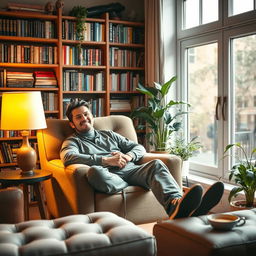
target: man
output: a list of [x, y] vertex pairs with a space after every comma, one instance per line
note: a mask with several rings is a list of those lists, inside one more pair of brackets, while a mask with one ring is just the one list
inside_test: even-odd
[[176, 182], [163, 162], [159, 160], [154, 160], [142, 165], [135, 164], [146, 152], [143, 146], [133, 142], [122, 136], [112, 131], [98, 131], [93, 128], [93, 118], [88, 103], [83, 100], [75, 99], [69, 105], [67, 109], [66, 114], [70, 122], [71, 127], [75, 130], [74, 134], [67, 138], [63, 143], [60, 155], [65, 166], [72, 164], [85, 164], [91, 166], [87, 174], [88, 181], [92, 187], [101, 192], [113, 194], [123, 189], [129, 185], [137, 185], [151, 190], [159, 202], [160, 202], [171, 219], [191, 216], [194, 212], [198, 215], [207, 213], [213, 206], [219, 202], [223, 192], [223, 184], [220, 182], [214, 184], [202, 199], [203, 188], [199, 185], [195, 185], [184, 195]]

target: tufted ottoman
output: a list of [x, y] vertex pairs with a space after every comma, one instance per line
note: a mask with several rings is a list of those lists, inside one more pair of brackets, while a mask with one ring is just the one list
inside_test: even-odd
[[210, 256], [208, 255], [217, 256], [235, 256], [256, 255], [256, 209], [246, 210], [233, 212], [231, 213], [241, 217], [244, 216], [246, 219], [246, 223], [242, 226], [233, 228], [233, 230], [227, 231], [218, 231], [213, 229], [208, 222], [207, 217], [208, 216], [192, 217], [174, 220], [159, 223], [154, 226], [153, 233], [155, 236], [157, 241], [158, 255], [161, 256], [167, 255], [184, 256]]
[[73, 215], [52, 220], [41, 220], [22, 222], [16, 225], [10, 224], [0, 224], [0, 256], [29, 255], [83, 255], [106, 255], [117, 256], [133, 255], [131, 256], [140, 255], [146, 256], [156, 254], [155, 241], [154, 237], [150, 235], [130, 222], [110, 212], [97, 212], [85, 215]]

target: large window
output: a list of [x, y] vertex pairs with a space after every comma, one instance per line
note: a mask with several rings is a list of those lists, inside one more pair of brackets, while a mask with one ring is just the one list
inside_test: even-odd
[[203, 147], [198, 155], [190, 159], [192, 173], [205, 176], [227, 179], [229, 166], [236, 161], [235, 153], [231, 163], [227, 158], [223, 158], [224, 149], [227, 144], [231, 143], [240, 142], [248, 151], [256, 147], [256, 71], [256, 29], [254, 25], [256, 21], [255, 0], [222, 0], [216, 1], [196, 0], [177, 1], [177, 11], [184, 15], [177, 14], [179, 56], [179, 73], [181, 87], [180, 96], [191, 104], [190, 112], [186, 119], [188, 139], [199, 135]]

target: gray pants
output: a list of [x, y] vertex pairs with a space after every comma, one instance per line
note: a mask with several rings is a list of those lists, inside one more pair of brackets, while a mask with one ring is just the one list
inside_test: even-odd
[[129, 162], [124, 168], [120, 169], [116, 167], [106, 168], [99, 166], [92, 166], [89, 170], [87, 176], [89, 183], [97, 190], [101, 192], [112, 194], [120, 191], [130, 185], [140, 186], [151, 190], [157, 199], [162, 205], [168, 214], [172, 209], [173, 205], [170, 204], [170, 201], [175, 198], [179, 198], [182, 197], [182, 193], [181, 189], [178, 185], [175, 180], [170, 173], [166, 165], [160, 160], [153, 160], [149, 162], [142, 165], [136, 165], [133, 163]]

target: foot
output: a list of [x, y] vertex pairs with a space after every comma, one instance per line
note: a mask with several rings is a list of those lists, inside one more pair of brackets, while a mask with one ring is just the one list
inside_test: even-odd
[[224, 190], [224, 184], [221, 182], [219, 181], [215, 183], [210, 187], [208, 189], [203, 196], [200, 206], [190, 215], [192, 216], [199, 216], [207, 214], [212, 208], [218, 204], [222, 197]]
[[173, 219], [187, 217], [199, 206], [201, 202], [202, 194], [203, 190], [201, 185], [195, 185], [187, 191], [184, 195], [183, 197], [176, 201], [176, 206], [173, 212], [170, 216], [170, 219]]

